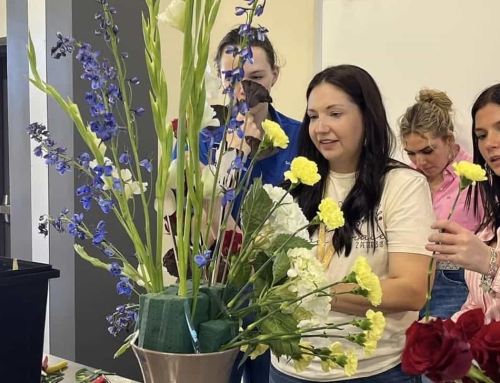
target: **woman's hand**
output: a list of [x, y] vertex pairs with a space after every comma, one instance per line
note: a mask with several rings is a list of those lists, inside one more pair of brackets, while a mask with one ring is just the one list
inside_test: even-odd
[[447, 220], [439, 220], [432, 225], [432, 229], [437, 229], [443, 232], [432, 234], [429, 238], [430, 243], [426, 245], [426, 249], [436, 253], [432, 256], [438, 261], [451, 262], [465, 269], [477, 272], [481, 274], [485, 274], [489, 273], [491, 252], [490, 248], [473, 233], [454, 222]]

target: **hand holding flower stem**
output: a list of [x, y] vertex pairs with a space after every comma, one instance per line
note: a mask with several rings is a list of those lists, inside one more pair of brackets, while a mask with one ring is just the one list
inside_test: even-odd
[[[475, 185], [476, 182], [485, 181], [487, 180], [486, 173], [479, 165], [473, 164], [467, 161], [462, 161], [459, 163], [454, 163], [453, 166], [455, 170], [455, 174], [460, 177], [460, 184], [459, 189], [447, 218], [448, 221], [452, 216], [455, 210], [459, 198], [462, 192], [472, 185]], [[432, 257], [429, 264], [427, 279], [427, 290], [425, 312], [425, 322], [429, 322], [430, 312], [431, 288], [431, 281], [433, 274], [434, 258]]]

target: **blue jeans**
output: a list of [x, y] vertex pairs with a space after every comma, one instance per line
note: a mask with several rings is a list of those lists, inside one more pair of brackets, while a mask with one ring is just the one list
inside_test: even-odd
[[[458, 270], [437, 270], [431, 295], [430, 308], [430, 316], [439, 317], [443, 319], [449, 318], [455, 313], [460, 310], [468, 295], [468, 289], [464, 277], [464, 272], [463, 268]], [[420, 319], [425, 317], [425, 306], [420, 312]]]
[[[230, 383], [241, 383], [243, 377], [243, 383], [269, 383], [269, 373], [271, 362], [270, 350], [253, 360], [248, 357], [240, 368], [238, 368], [240, 362], [244, 355], [244, 352], [239, 352], [231, 372]], [[256, 313], [252, 313], [243, 318], [242, 328], [245, 328], [252, 323], [256, 321]], [[249, 286], [244, 293], [251, 293], [253, 286]], [[246, 307], [250, 300], [246, 300], [244, 304], [240, 307]]]
[[244, 354], [243, 352], [239, 352], [232, 370], [230, 379], [230, 383], [240, 383], [243, 377], [243, 383], [269, 383], [269, 374], [271, 363], [270, 351], [269, 350], [252, 361], [249, 357], [242, 366], [238, 370], [237, 368]]
[[[407, 375], [401, 370], [401, 365], [398, 365], [383, 373], [369, 377], [361, 378], [348, 379], [340, 381], [328, 382], [329, 383], [345, 382], [348, 383], [421, 383], [420, 377]], [[271, 367], [269, 383], [310, 383], [310, 381], [300, 379], [286, 375], [277, 370], [273, 365]]]

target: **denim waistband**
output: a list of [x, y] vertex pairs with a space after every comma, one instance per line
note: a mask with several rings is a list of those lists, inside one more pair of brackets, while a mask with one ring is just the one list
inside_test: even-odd
[[436, 266], [436, 270], [451, 271], [456, 271], [460, 270], [459, 266], [449, 262], [437, 262]]

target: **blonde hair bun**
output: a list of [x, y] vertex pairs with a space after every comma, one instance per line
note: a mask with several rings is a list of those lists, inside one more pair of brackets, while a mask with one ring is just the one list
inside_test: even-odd
[[441, 109], [451, 112], [452, 110], [452, 102], [448, 96], [443, 92], [439, 90], [427, 89], [422, 89], [419, 94], [417, 101], [423, 103], [431, 103], [435, 105]]

